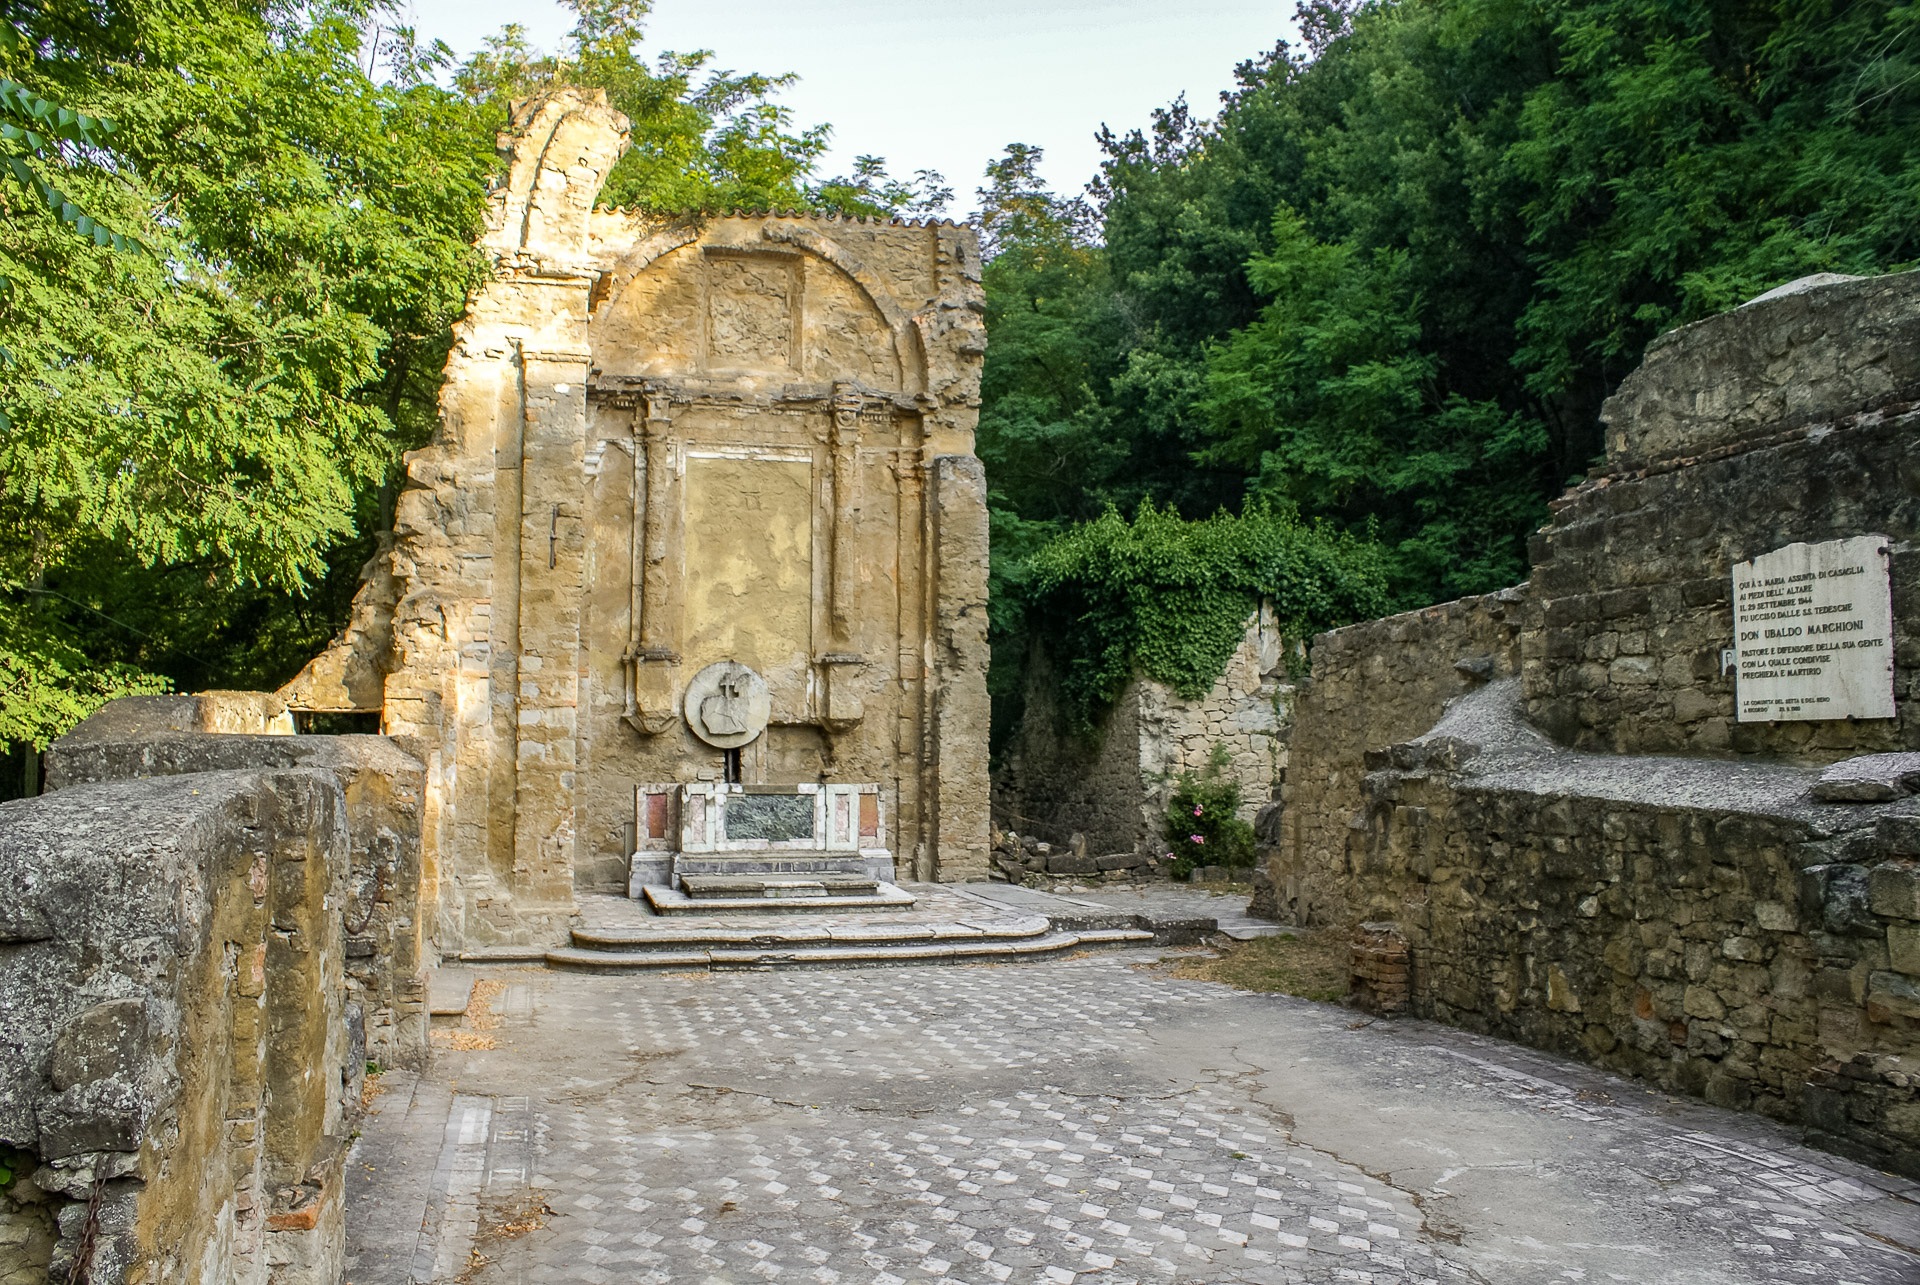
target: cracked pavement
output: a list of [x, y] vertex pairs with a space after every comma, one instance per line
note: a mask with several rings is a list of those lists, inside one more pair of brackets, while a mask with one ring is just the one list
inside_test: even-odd
[[440, 1050], [427, 1077], [390, 1073], [349, 1165], [349, 1282], [627, 1282], [650, 1285], [1152, 1282], [1813, 1282], [1867, 1285], [1920, 1280], [1920, 1188], [1796, 1143], [1790, 1131], [1503, 1043], [1424, 1023], [1368, 1021], [1341, 1007], [1165, 977], [1151, 949], [1019, 965], [598, 977], [496, 967], [494, 1049]]

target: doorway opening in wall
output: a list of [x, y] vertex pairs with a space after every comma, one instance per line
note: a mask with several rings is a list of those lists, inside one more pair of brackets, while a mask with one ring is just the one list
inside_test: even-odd
[[723, 781], [729, 784], [737, 784], [742, 782], [742, 753], [739, 747], [723, 750]]
[[295, 733], [305, 735], [377, 734], [381, 732], [381, 710], [357, 710], [353, 711], [293, 711]]

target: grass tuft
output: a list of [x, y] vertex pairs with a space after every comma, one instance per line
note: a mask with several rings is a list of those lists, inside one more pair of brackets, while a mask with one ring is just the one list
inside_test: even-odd
[[1216, 956], [1169, 956], [1163, 963], [1176, 978], [1216, 982], [1251, 991], [1286, 994], [1326, 1003], [1344, 999], [1349, 991], [1349, 950], [1345, 935], [1335, 928], [1284, 933], [1230, 945]]

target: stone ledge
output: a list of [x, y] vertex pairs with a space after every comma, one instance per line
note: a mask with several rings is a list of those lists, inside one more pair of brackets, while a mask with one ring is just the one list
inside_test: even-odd
[[709, 968], [715, 971], [807, 967], [850, 967], [1005, 961], [1050, 958], [1075, 949], [1151, 945], [1155, 934], [1141, 929], [1100, 929], [1074, 933], [1053, 933], [1030, 939], [915, 945], [910, 944], [762, 950], [719, 949], [704, 951], [617, 952], [564, 948], [547, 952], [544, 958], [550, 967], [611, 973], [677, 968]]

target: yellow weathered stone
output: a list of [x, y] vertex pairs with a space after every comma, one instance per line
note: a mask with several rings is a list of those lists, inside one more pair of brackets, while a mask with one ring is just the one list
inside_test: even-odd
[[718, 779], [723, 756], [692, 733], [681, 708], [690, 679], [710, 663], [739, 661], [767, 682], [771, 711], [766, 731], [737, 752], [746, 782], [880, 782], [884, 831], [902, 877], [984, 878], [988, 848], [985, 479], [972, 447], [985, 338], [978, 244], [964, 225], [770, 215], [666, 218], [593, 208], [604, 177], [625, 147], [628, 123], [598, 95], [565, 90], [522, 104], [502, 142], [509, 159], [480, 243], [495, 265], [455, 332], [435, 440], [409, 456], [391, 544], [369, 567], [347, 632], [280, 693], [294, 709], [379, 709], [384, 730], [428, 766], [423, 863], [436, 876], [439, 947], [558, 941], [578, 887], [624, 888], [638, 784]]

